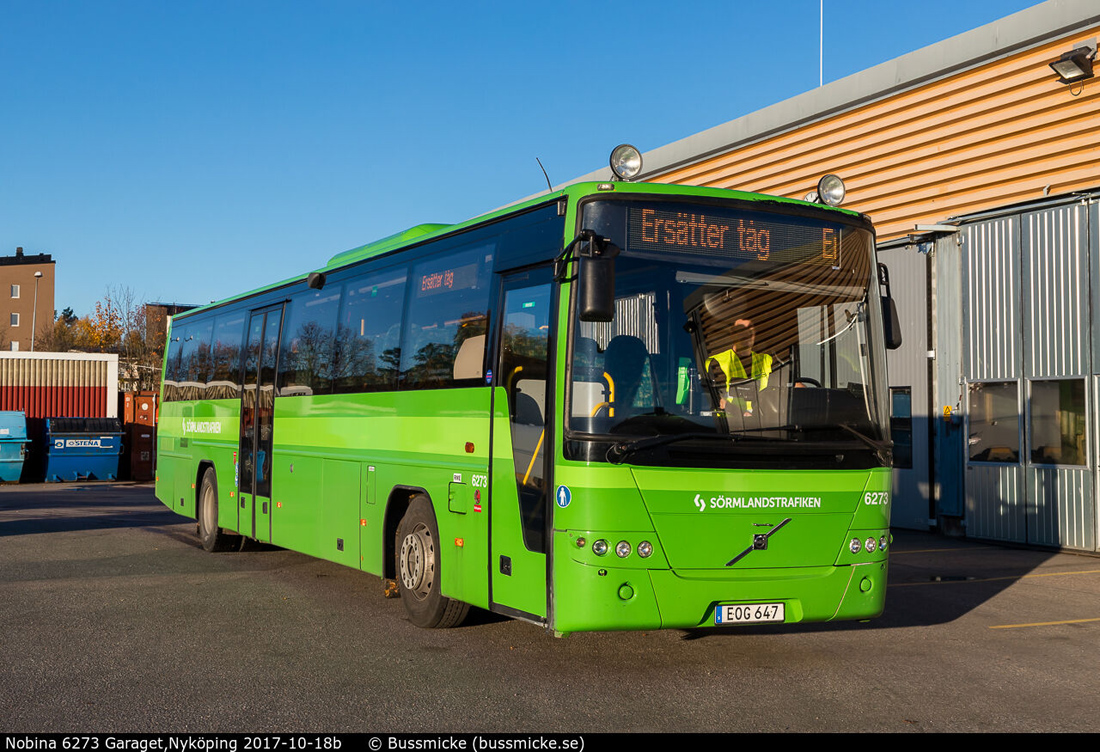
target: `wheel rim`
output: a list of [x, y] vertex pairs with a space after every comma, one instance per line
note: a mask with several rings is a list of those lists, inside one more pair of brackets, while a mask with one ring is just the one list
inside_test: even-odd
[[204, 489], [202, 503], [202, 519], [203, 535], [208, 536], [212, 531], [216, 529], [216, 511], [214, 507], [214, 495], [213, 490], [209, 485]]
[[425, 524], [419, 522], [412, 531], [405, 535], [401, 543], [400, 560], [400, 574], [404, 591], [411, 594], [419, 600], [426, 598], [430, 592], [434, 581], [435, 565], [435, 552], [434, 543], [429, 530]]

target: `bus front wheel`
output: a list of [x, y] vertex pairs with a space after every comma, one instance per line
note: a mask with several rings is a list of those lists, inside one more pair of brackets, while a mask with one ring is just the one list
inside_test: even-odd
[[440, 550], [438, 529], [431, 503], [425, 495], [418, 495], [412, 499], [397, 529], [395, 551], [396, 571], [400, 585], [400, 595], [410, 622], [422, 628], [447, 628], [456, 626], [462, 622], [469, 610], [469, 605], [446, 597], [440, 593]]
[[211, 552], [227, 550], [240, 541], [238, 537], [226, 533], [218, 526], [218, 495], [216, 474], [213, 468], [207, 468], [203, 476], [199, 498], [199, 536], [204, 550]]

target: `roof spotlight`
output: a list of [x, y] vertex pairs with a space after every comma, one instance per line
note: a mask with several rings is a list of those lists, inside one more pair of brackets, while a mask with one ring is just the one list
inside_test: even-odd
[[638, 149], [630, 144], [621, 144], [613, 149], [610, 158], [610, 167], [617, 180], [630, 181], [640, 173], [642, 168], [642, 158]]
[[846, 189], [843, 180], [838, 176], [834, 174], [825, 174], [818, 182], [816, 191], [818, 200], [830, 206], [839, 206], [844, 200], [846, 193]]

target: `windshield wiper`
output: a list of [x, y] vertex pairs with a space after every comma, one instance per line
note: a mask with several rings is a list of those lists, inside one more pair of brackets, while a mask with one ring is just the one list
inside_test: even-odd
[[715, 433], [689, 432], [690, 433], [669, 434], [650, 437], [629, 441], [615, 443], [607, 450], [606, 459], [613, 464], [621, 464], [627, 456], [641, 450], [678, 442], [683, 440], [700, 439], [718, 439], [733, 442], [738, 440], [737, 435]]
[[848, 321], [844, 328], [832, 335], [817, 343], [816, 346], [820, 346], [838, 338], [847, 332], [858, 322], [864, 320], [864, 310], [866, 301], [866, 297], [858, 303], [855, 312], [843, 311], [848, 318]]
[[[887, 460], [891, 443], [887, 441], [877, 440], [863, 433], [846, 423], [838, 423], [835, 427], [846, 431], [862, 443], [874, 451], [877, 458], [885, 465], [889, 464]], [[789, 424], [780, 426], [743, 429], [738, 431], [732, 431], [731, 434], [745, 434], [753, 432], [760, 432], [780, 430], [788, 430], [804, 432], [815, 430], [827, 430], [833, 428], [834, 426], [814, 426], [810, 427], [796, 424]]]
[[879, 460], [885, 465], [889, 464], [888, 460], [889, 450], [892, 442], [873, 439], [845, 423], [840, 423], [839, 427], [851, 434], [874, 451]]

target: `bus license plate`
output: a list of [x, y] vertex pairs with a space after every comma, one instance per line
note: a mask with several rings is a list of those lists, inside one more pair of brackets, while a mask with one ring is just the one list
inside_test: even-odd
[[783, 622], [785, 618], [785, 603], [762, 603], [757, 604], [717, 605], [715, 612], [715, 624], [719, 625], [774, 622]]

